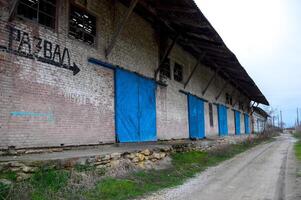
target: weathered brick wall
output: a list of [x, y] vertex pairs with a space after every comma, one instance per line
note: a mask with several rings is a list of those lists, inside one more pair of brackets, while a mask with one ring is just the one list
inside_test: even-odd
[[[158, 65], [158, 46], [154, 30], [151, 24], [136, 14], [131, 15], [114, 48], [110, 56], [106, 59], [104, 53], [119, 20], [123, 16], [125, 8], [121, 3], [104, 0], [89, 1], [89, 11], [97, 17], [97, 34], [95, 46], [90, 46], [68, 37], [68, 17], [69, 0], [63, 0], [58, 7], [58, 21], [56, 30], [45, 28], [27, 20], [16, 18], [11, 22], [7, 24], [8, 8], [1, 7], [0, 22], [0, 45], [8, 47], [9, 30], [7, 25], [16, 29], [13, 34], [20, 32], [21, 38], [27, 33], [31, 43], [34, 37], [42, 39], [42, 45], [52, 43], [51, 53], [47, 50], [46, 54], [54, 55], [56, 45], [60, 45], [61, 57], [66, 47], [70, 54], [71, 67], [75, 63], [81, 70], [77, 75], [73, 76], [73, 72], [69, 69], [65, 69], [40, 61], [36, 58], [29, 58], [4, 51], [0, 51], [0, 148], [6, 148], [10, 146], [16, 146], [17, 148], [68, 145], [107, 143], [115, 141], [114, 100], [114, 75], [112, 70], [88, 63], [87, 58], [92, 57], [105, 61], [139, 73], [149, 77], [153, 77], [154, 71]], [[188, 138], [188, 122], [187, 99], [186, 95], [180, 93], [178, 89], [183, 89], [183, 84], [170, 80], [167, 89], [158, 85], [157, 96], [157, 130], [159, 139]], [[186, 89], [187, 90], [201, 97], [201, 92], [213, 73], [204, 66], [200, 66]], [[170, 56], [171, 60], [184, 64], [184, 82], [196, 63], [195, 59], [180, 47], [176, 45]], [[218, 131], [217, 110], [213, 105], [214, 117], [214, 127], [209, 126], [208, 104], [206, 102], [205, 107], [206, 135], [217, 135]], [[219, 77], [203, 97], [211, 102], [215, 102], [215, 98], [224, 81]], [[13, 45], [13, 49], [18, 49], [20, 42], [14, 34]], [[229, 86], [217, 103], [225, 103], [225, 92], [232, 92]], [[23, 44], [19, 50], [23, 52], [29, 52], [28, 46]], [[44, 51], [43, 46], [37, 57], [44, 57]], [[37, 44], [33, 43], [31, 51], [36, 51]], [[68, 64], [68, 60], [64, 60], [64, 64]], [[54, 62], [59, 58], [55, 57]]]
[[[47, 146], [94, 144], [101, 142], [115, 142], [114, 129], [114, 95], [113, 72], [109, 70], [97, 68], [87, 64], [85, 53], [72, 44], [64, 35], [57, 35], [46, 29], [40, 28], [17, 21], [10, 24], [21, 31], [21, 34], [28, 33], [30, 38], [36, 37], [40, 37], [49, 41], [53, 44], [58, 44], [62, 47], [67, 47], [70, 51], [70, 58], [80, 67], [81, 72], [74, 77], [72, 71], [56, 67], [33, 59], [25, 58], [5, 52], [0, 53], [4, 57], [1, 61], [0, 79], [1, 91], [1, 109], [0, 128], [1, 138], [0, 147], [14, 146], [18, 147]], [[1, 35], [8, 39], [8, 33], [5, 27], [6, 23], [1, 22]], [[21, 43], [14, 41], [13, 50]], [[23, 49], [25, 52], [30, 50]]]
[[[47, 39], [52, 45], [52, 54], [54, 54], [55, 45], [59, 44], [62, 57], [64, 47], [69, 49], [71, 64], [76, 63], [81, 71], [73, 77], [72, 71], [41, 62], [36, 59], [27, 58], [2, 51], [0, 59], [0, 81], [1, 85], [0, 92], [1, 99], [0, 112], [0, 148], [5, 148], [9, 146], [24, 147], [72, 145], [107, 143], [115, 142], [114, 97], [114, 75], [112, 70], [88, 63], [87, 58], [92, 57], [101, 59], [148, 76], [153, 76], [153, 72], [157, 65], [158, 57], [158, 51], [154, 36], [154, 31], [151, 25], [136, 14], [131, 16], [117, 41], [116, 46], [107, 60], [104, 55], [104, 49], [108, 44], [119, 20], [123, 15], [125, 8], [121, 3], [113, 4], [107, 0], [92, 1], [89, 11], [97, 17], [97, 34], [95, 46], [90, 46], [68, 37], [68, 17], [69, 0], [60, 1], [58, 12], [58, 24], [55, 31], [16, 17], [11, 23], [7, 23], [8, 9], [2, 7], [4, 11], [1, 17], [1, 45], [8, 47], [9, 30], [6, 26], [10, 26], [20, 30], [21, 36], [27, 33], [31, 43], [34, 37], [42, 39], [42, 45]], [[13, 49], [17, 49], [21, 42], [13, 39]], [[23, 45], [22, 51], [29, 53], [28, 45]], [[37, 56], [43, 57], [43, 48]], [[37, 44], [31, 44], [31, 51], [35, 51], [34, 46]]]

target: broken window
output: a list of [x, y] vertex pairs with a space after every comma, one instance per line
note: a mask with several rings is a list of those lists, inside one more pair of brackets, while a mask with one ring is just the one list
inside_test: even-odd
[[175, 63], [174, 70], [174, 80], [180, 82], [184, 81], [183, 80], [183, 66], [177, 63]]
[[163, 62], [161, 67], [160, 70], [160, 77], [165, 77], [170, 79], [171, 78], [170, 65], [170, 59], [168, 58], [166, 58], [164, 62]]
[[75, 39], [82, 41], [90, 45], [94, 44], [95, 43], [96, 29], [96, 17], [93, 16], [89, 14], [85, 11], [72, 5], [71, 5], [70, 9], [69, 28], [69, 36], [70, 36]]
[[239, 102], [239, 108], [240, 110], [244, 110], [244, 106], [243, 102]]
[[227, 93], [226, 94], [226, 104], [232, 105], [232, 96]]
[[17, 15], [21, 17], [29, 19], [36, 22], [40, 24], [54, 29], [55, 28], [56, 16], [56, 0], [20, 0], [18, 6], [17, 11]]
[[214, 126], [213, 119], [213, 108], [212, 103], [209, 103], [209, 115], [210, 127], [213, 127]]

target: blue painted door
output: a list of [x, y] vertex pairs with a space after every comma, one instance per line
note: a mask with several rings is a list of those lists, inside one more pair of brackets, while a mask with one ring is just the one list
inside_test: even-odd
[[240, 135], [241, 132], [240, 125], [241, 127], [240, 122], [240, 112], [238, 111], [234, 111], [235, 119], [235, 131], [236, 135]]
[[116, 69], [115, 74], [115, 113], [117, 141], [122, 142], [131, 142], [152, 141], [156, 141], [156, 102], [155, 95], [156, 85], [154, 81], [144, 78], [136, 74], [120, 69]]
[[156, 82], [142, 77], [139, 77], [139, 103], [138, 101], [139, 107], [139, 127], [140, 141], [155, 141], [157, 140], [156, 131], [156, 94], [155, 96], [156, 88]]
[[220, 136], [224, 136], [228, 135], [228, 128], [227, 111], [227, 107], [226, 107], [222, 105], [218, 105], [218, 120], [219, 130], [219, 134]]
[[205, 137], [205, 127], [204, 108], [204, 101], [194, 96], [190, 95], [188, 95], [188, 100], [189, 126], [189, 130], [190, 138], [197, 139], [201, 139]]
[[250, 134], [249, 122], [249, 118], [248, 114], [244, 114], [244, 118], [245, 128], [245, 132], [246, 134]]

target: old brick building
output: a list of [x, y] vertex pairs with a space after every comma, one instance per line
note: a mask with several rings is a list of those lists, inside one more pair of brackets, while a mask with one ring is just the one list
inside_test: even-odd
[[192, 138], [199, 138], [222, 135], [246, 133], [250, 132], [249, 108], [251, 101], [265, 104], [269, 104], [265, 98], [231, 51], [225, 45], [222, 40], [192, 0], [145, 1], [141, 0], [123, 1], [103, 0], [21, 0], [17, 1], [0, 0], [0, 148], [5, 149], [9, 147], [19, 148], [98, 144], [105, 143], [147, 141]]

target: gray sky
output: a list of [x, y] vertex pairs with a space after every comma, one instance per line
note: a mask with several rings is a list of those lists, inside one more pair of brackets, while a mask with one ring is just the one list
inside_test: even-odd
[[284, 122], [289, 126], [294, 125], [296, 118], [296, 107], [301, 108], [301, 0], [202, 0], [195, 0], [201, 10], [221, 36], [228, 47], [233, 52], [267, 98], [272, 107], [283, 111]]

